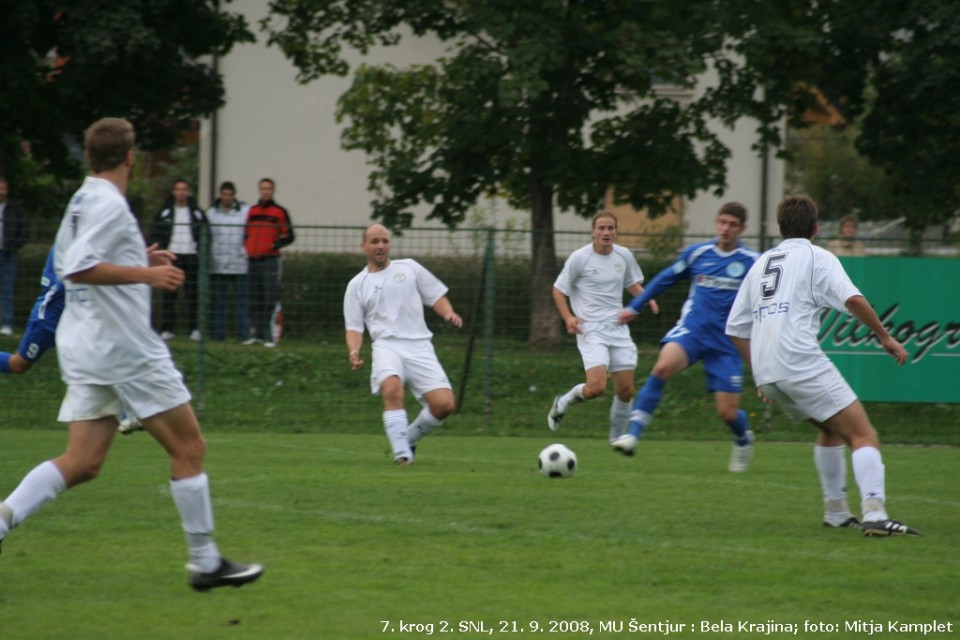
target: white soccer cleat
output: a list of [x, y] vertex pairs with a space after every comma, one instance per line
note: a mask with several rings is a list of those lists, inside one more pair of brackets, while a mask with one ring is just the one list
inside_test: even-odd
[[748, 440], [748, 444], [740, 446], [734, 443], [732, 447], [731, 456], [728, 468], [730, 472], [737, 473], [747, 471], [753, 456], [753, 444], [755, 440], [754, 434], [751, 430], [747, 430], [745, 434]]
[[564, 417], [564, 413], [560, 412], [558, 407], [561, 396], [557, 395], [554, 399], [550, 410], [548, 414], [547, 421], [549, 429], [554, 432], [557, 432]]
[[628, 457], [633, 457], [639, 441], [638, 437], [628, 433], [617, 438], [611, 445], [612, 448]]
[[143, 425], [139, 419], [133, 416], [127, 416], [120, 421], [118, 425], [118, 431], [124, 435], [129, 435], [137, 431], [143, 431], [144, 429]]

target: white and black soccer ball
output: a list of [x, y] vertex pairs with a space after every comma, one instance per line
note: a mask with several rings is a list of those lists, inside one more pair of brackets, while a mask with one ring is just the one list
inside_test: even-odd
[[576, 454], [570, 449], [562, 444], [556, 443], [548, 446], [541, 451], [538, 457], [538, 466], [542, 475], [549, 478], [566, 478], [571, 476], [576, 472], [578, 465]]

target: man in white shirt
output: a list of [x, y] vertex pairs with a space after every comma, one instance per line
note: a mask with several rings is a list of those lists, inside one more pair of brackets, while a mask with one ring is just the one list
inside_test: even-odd
[[[179, 179], [174, 182], [171, 194], [153, 221], [149, 242], [172, 252], [176, 257], [176, 265], [186, 274], [182, 290], [186, 299], [187, 323], [190, 340], [197, 341], [201, 340], [199, 304], [200, 250], [204, 241], [203, 235], [208, 224], [206, 216], [191, 195], [190, 186], [186, 180]], [[163, 291], [163, 300], [160, 332], [163, 339], [168, 340], [175, 337], [177, 321], [176, 308], [178, 291]]]
[[[617, 217], [610, 211], [599, 211], [592, 219], [592, 243], [577, 250], [568, 257], [553, 287], [553, 298], [569, 334], [575, 335], [584, 366], [586, 381], [555, 397], [547, 418], [548, 428], [557, 432], [569, 406], [600, 396], [606, 391], [608, 371], [613, 379], [614, 395], [610, 411], [609, 440], [611, 444], [626, 431], [631, 414], [634, 391], [634, 375], [638, 359], [637, 350], [627, 325], [618, 322], [618, 315], [623, 307], [623, 289], [634, 297], [643, 293], [643, 274], [632, 252], [628, 249], [615, 243], [617, 235]], [[650, 305], [655, 314], [659, 311], [656, 302], [651, 300]]]
[[227, 298], [232, 288], [235, 301], [235, 336], [240, 343], [248, 339], [250, 331], [248, 288], [248, 258], [244, 245], [246, 218], [250, 207], [236, 199], [236, 189], [234, 183], [227, 181], [220, 185], [220, 196], [206, 214], [210, 225], [211, 243], [210, 259], [211, 339], [224, 340], [227, 335]]
[[37, 465], [0, 505], [0, 541], [13, 528], [65, 490], [97, 477], [117, 430], [117, 418], [125, 405], [141, 418], [146, 431], [166, 450], [170, 458], [171, 493], [179, 513], [189, 552], [189, 584], [199, 592], [222, 586], [239, 586], [257, 579], [264, 572], [260, 564], [236, 564], [222, 557], [212, 539], [213, 519], [208, 480], [203, 468], [205, 444], [190, 403], [190, 394], [172, 361], [168, 348], [150, 326], [151, 287], [169, 291], [181, 286], [185, 274], [172, 264], [172, 252], [144, 247], [140, 228], [124, 197], [134, 159], [134, 129], [127, 120], [106, 117], [94, 123], [85, 133], [85, 151], [91, 174], [70, 200], [57, 235], [54, 262], [57, 277], [65, 284], [67, 304], [56, 331], [60, 372], [68, 390], [60, 409], [59, 420], [70, 424], [67, 448], [61, 456]]
[[[344, 298], [345, 337], [352, 371], [360, 369], [364, 363], [360, 356], [364, 330], [370, 334], [372, 349], [371, 391], [382, 396], [384, 405], [383, 422], [396, 464], [404, 466], [412, 465], [417, 444], [422, 437], [437, 429], [455, 408], [452, 387], [436, 355], [424, 316], [424, 306], [429, 306], [446, 322], [458, 328], [462, 326], [462, 320], [446, 296], [448, 288], [429, 271], [412, 259], [390, 260], [390, 233], [383, 225], [373, 224], [364, 231], [361, 247], [367, 257], [367, 266], [348, 283]], [[404, 407], [404, 387], [405, 383], [423, 407], [417, 418], [410, 424]]]
[[[918, 535], [916, 530], [890, 518], [885, 509], [885, 476], [878, 436], [859, 400], [837, 369], [821, 349], [817, 337], [823, 307], [850, 313], [871, 331], [887, 353], [901, 366], [908, 357], [903, 346], [887, 332], [870, 304], [850, 280], [836, 256], [810, 242], [818, 234], [818, 211], [815, 203], [806, 196], [786, 197], [778, 206], [777, 215], [783, 242], [760, 256], [747, 275], [731, 309], [726, 329], [747, 362], [751, 362], [754, 379], [763, 398], [777, 402], [794, 421], [807, 420], [818, 428], [814, 457], [824, 494], [824, 526], [861, 528], [866, 536]], [[852, 449], [852, 465], [862, 502], [862, 523], [858, 522], [848, 508], [845, 492], [846, 468], [844, 444]]]

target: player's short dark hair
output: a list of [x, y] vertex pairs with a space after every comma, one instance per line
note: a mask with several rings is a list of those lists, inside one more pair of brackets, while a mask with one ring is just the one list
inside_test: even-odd
[[269, 183], [271, 186], [275, 188], [275, 181], [271, 178], [267, 177], [263, 177], [265, 178], [262, 178], [258, 181], [258, 185], [265, 182]]
[[108, 117], [96, 121], [86, 129], [84, 136], [85, 157], [92, 173], [99, 173], [119, 167], [125, 160], [129, 151], [135, 147], [135, 133], [133, 125], [127, 119]]
[[219, 187], [219, 191], [228, 190], [232, 191], [235, 195], [236, 191], [236, 187], [232, 181], [223, 181]]
[[601, 210], [594, 215], [592, 219], [591, 228], [594, 228], [597, 220], [601, 218], [611, 218], [614, 222], [615, 229], [618, 227], [618, 221], [617, 217], [613, 212], [606, 210]]
[[777, 219], [781, 234], [785, 238], [799, 238], [812, 239], [818, 223], [819, 212], [816, 203], [809, 196], [803, 195], [786, 196], [779, 204], [777, 208]]
[[742, 204], [738, 202], [728, 202], [721, 206], [718, 212], [718, 216], [723, 214], [730, 215], [737, 218], [741, 224], [745, 224], [747, 219], [747, 208]]

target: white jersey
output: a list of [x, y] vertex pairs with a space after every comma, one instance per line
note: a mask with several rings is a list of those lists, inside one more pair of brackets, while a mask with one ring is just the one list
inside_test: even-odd
[[828, 308], [846, 313], [845, 301], [861, 294], [851, 281], [837, 258], [829, 252], [814, 245], [808, 239], [790, 238], [760, 256], [745, 278], [732, 307], [726, 326], [726, 333], [731, 336], [750, 339], [753, 376], [758, 385], [793, 379], [806, 379], [817, 375], [831, 367], [831, 363], [820, 347], [818, 337], [822, 308]]
[[365, 326], [373, 342], [380, 338], [424, 339], [432, 337], [424, 317], [424, 306], [431, 307], [449, 291], [444, 284], [415, 260], [409, 259], [390, 260], [387, 268], [373, 273], [366, 267], [348, 283], [344, 298], [345, 330], [363, 333]]
[[[624, 308], [623, 291], [630, 286], [643, 283], [643, 274], [635, 258], [630, 250], [619, 245], [613, 245], [611, 253], [605, 255], [596, 253], [592, 243], [572, 252], [553, 286], [568, 297], [574, 314], [586, 323], [617, 324], [618, 313]], [[583, 329], [588, 331], [591, 325], [587, 324]]]
[[92, 285], [73, 283], [69, 276], [104, 263], [125, 266], [148, 267], [147, 253], [141, 230], [123, 195], [110, 181], [89, 176], [70, 200], [56, 237], [54, 264], [57, 277], [65, 286], [66, 306], [56, 332], [57, 350], [62, 379], [68, 384], [94, 384], [107, 385], [135, 380], [157, 368], [169, 359], [169, 350], [150, 325], [151, 289], [147, 284], [111, 285]]

